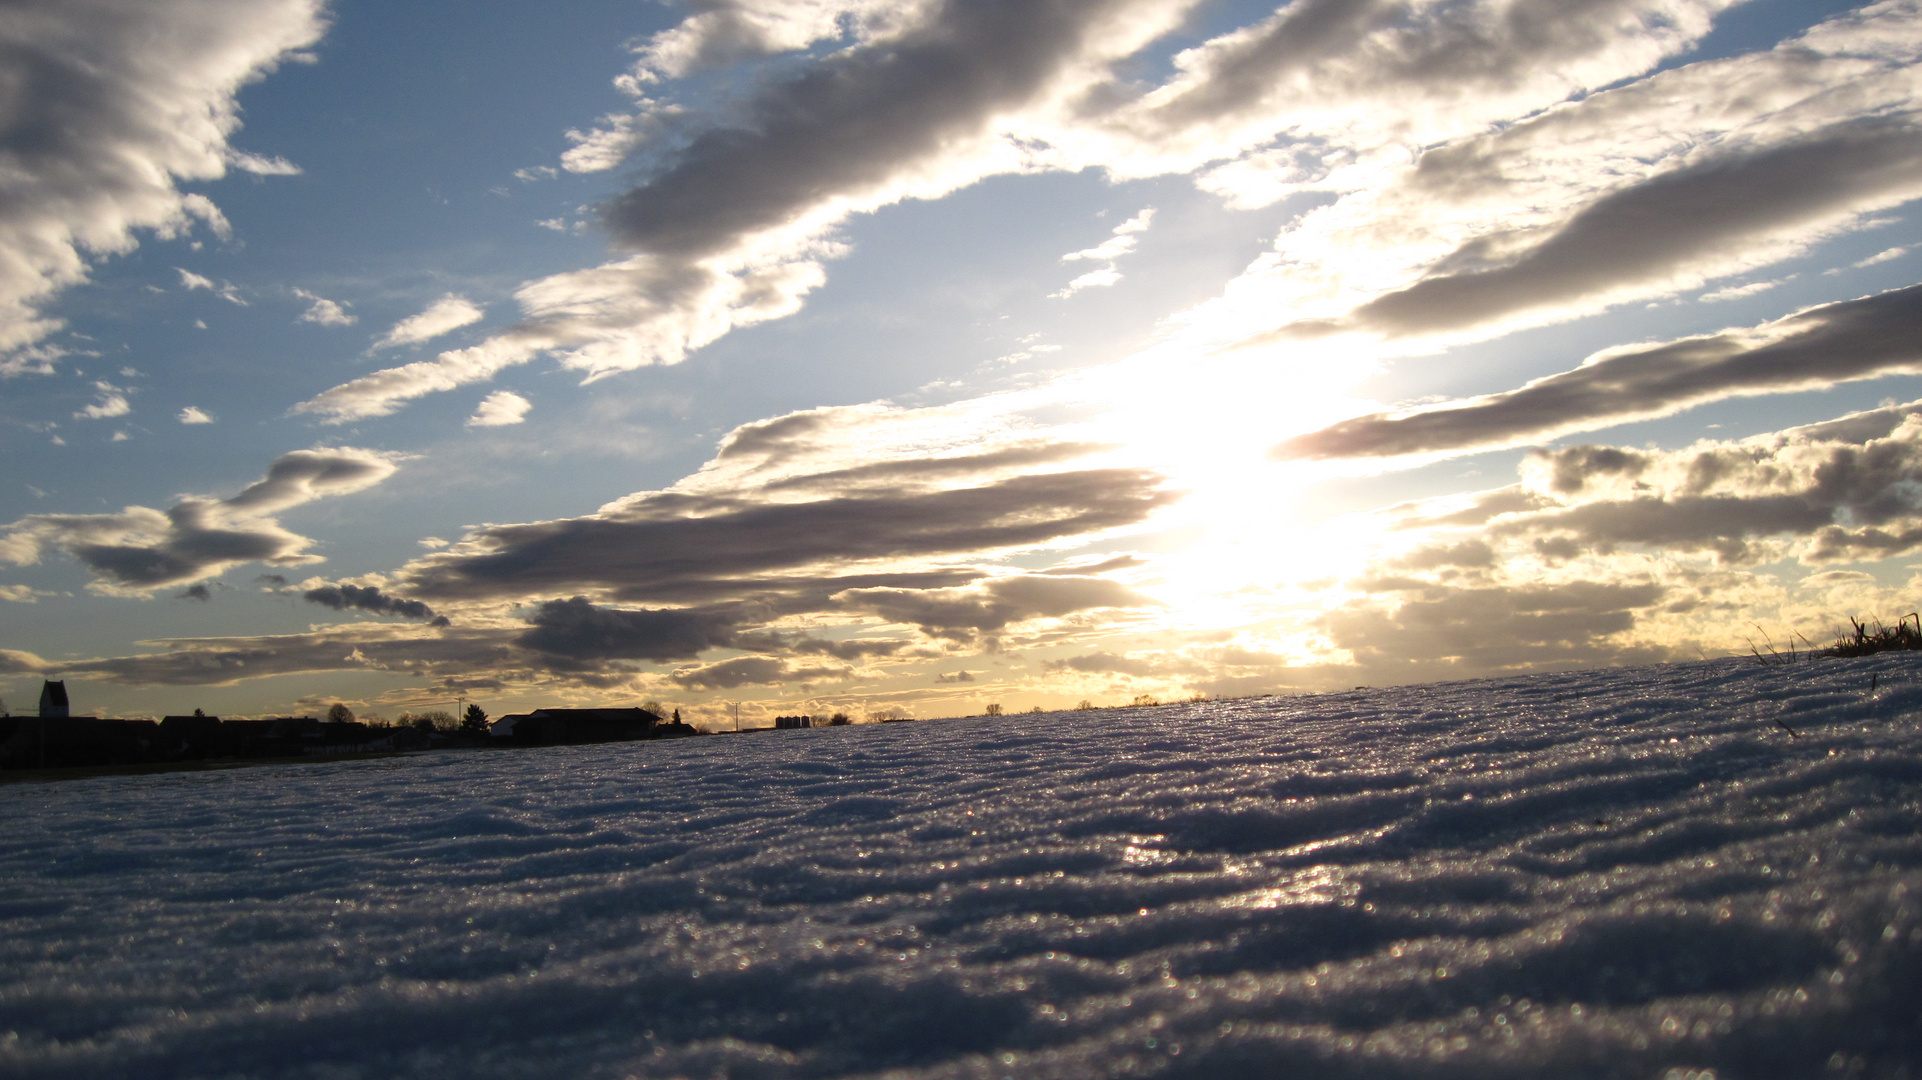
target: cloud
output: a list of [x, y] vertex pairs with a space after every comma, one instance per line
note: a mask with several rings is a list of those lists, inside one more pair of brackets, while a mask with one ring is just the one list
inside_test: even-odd
[[[643, 181], [600, 207], [601, 221], [626, 259], [529, 283], [517, 292], [523, 320], [475, 350], [445, 353], [436, 362], [393, 369], [339, 386], [298, 407], [340, 421], [387, 414], [414, 397], [490, 377], [503, 368], [549, 352], [591, 379], [648, 365], [673, 363], [731, 330], [792, 314], [825, 279], [822, 262], [843, 250], [830, 235], [846, 218], [909, 198], [936, 198], [988, 175], [1021, 169], [1032, 154], [1004, 136], [1025, 110], [1058, 107], [1090, 78], [1173, 27], [1191, 0], [998, 0], [988, 3], [928, 3], [898, 10], [888, 32], [771, 75], [731, 113], [710, 118], [664, 147]], [[655, 104], [646, 104], [631, 122], [582, 139], [595, 169], [639, 145], [630, 135], [661, 117]], [[690, 29], [687, 40], [722, 41], [720, 29]], [[665, 56], [690, 56], [678, 46], [658, 54], [656, 62], [681, 70]]]
[[0, 674], [39, 674], [48, 670], [50, 666], [47, 661], [32, 653], [18, 650], [0, 649]]
[[907, 647], [909, 642], [896, 639], [856, 639], [835, 641], [809, 637], [802, 637], [791, 641], [780, 643], [779, 647], [796, 655], [825, 655], [845, 660], [854, 661], [877, 657], [893, 656]]
[[217, 284], [207, 277], [176, 266], [176, 271], [180, 275], [182, 286], [189, 291], [200, 290], [210, 291], [233, 304], [244, 307], [249, 306], [246, 300], [240, 296], [237, 287], [227, 282]]
[[534, 627], [515, 640], [518, 645], [545, 654], [577, 660], [636, 660], [665, 661], [693, 659], [708, 649], [731, 646], [743, 615], [737, 610], [633, 610], [599, 607], [579, 596], [569, 599], [541, 602], [530, 621]]
[[440, 298], [422, 312], [401, 321], [371, 347], [374, 351], [427, 341], [480, 321], [484, 316], [484, 310], [458, 294], [449, 294]]
[[1158, 673], [1159, 666], [1151, 659], [1116, 655], [1110, 652], [1099, 652], [1048, 662], [1047, 667], [1050, 671], [1090, 674], [1121, 674], [1133, 676], [1146, 676]]
[[805, 683], [841, 680], [852, 674], [851, 668], [832, 666], [798, 667], [785, 660], [758, 656], [747, 656], [674, 672], [670, 677], [674, 683], [690, 689], [730, 689], [752, 684], [774, 684]]
[[1484, 264], [1434, 276], [1361, 305], [1349, 319], [1352, 326], [1393, 335], [1424, 334], [1506, 321], [1510, 316], [1644, 294], [1650, 285], [1664, 287], [1756, 264], [1759, 251], [1774, 259], [1800, 248], [1797, 239], [1818, 237], [1862, 214], [1922, 196], [1922, 129], [1905, 122], [1877, 118], [1851, 122], [1768, 148], [1732, 150], [1672, 170], [1595, 201], [1535, 246], [1488, 266], [1487, 244], [1478, 239], [1452, 253], [1447, 262]]
[[0, 585], [0, 601], [31, 604], [36, 602], [39, 596], [48, 594], [24, 585]]
[[213, 416], [196, 406], [187, 406], [182, 409], [177, 418], [182, 425], [200, 425], [211, 424], [216, 421]]
[[927, 636], [971, 643], [979, 633], [996, 633], [1015, 623], [1046, 617], [1057, 618], [1085, 611], [1104, 608], [1135, 608], [1157, 606], [1157, 602], [1108, 579], [1058, 576], [1024, 575], [994, 579], [964, 588], [932, 589], [870, 588], [846, 590], [835, 598], [851, 609], [871, 612], [891, 622], [915, 625]]
[[396, 468], [391, 457], [374, 451], [341, 448], [295, 451], [277, 458], [264, 478], [228, 499], [185, 498], [164, 512], [134, 505], [116, 514], [51, 514], [26, 516], [0, 530], [0, 557], [19, 566], [36, 563], [48, 547], [64, 551], [86, 566], [95, 579], [90, 589], [116, 595], [145, 595], [158, 588], [188, 584], [217, 576], [232, 566], [254, 561], [285, 567], [322, 561], [306, 551], [314, 541], [283, 529], [271, 515], [318, 498], [363, 490], [385, 480]]
[[1909, 248], [1900, 246], [1889, 248], [1852, 264], [1852, 268], [1862, 268], [1894, 260], [1900, 258], [1908, 253]]
[[397, 597], [382, 592], [378, 586], [362, 586], [346, 583], [336, 584], [324, 584], [306, 589], [302, 594], [302, 599], [339, 611], [355, 610], [384, 615], [395, 615], [412, 619], [434, 619], [436, 613], [427, 605], [419, 601]]
[[1777, 287], [1794, 278], [1795, 274], [1784, 278], [1728, 286], [1704, 294], [1698, 299], [1703, 303], [1716, 303], [1745, 298]]
[[1274, 453], [1281, 458], [1325, 459], [1467, 452], [1537, 442], [1573, 432], [1673, 414], [1697, 405], [1736, 396], [1794, 392], [1855, 380], [1922, 371], [1922, 285], [1860, 299], [1816, 306], [1762, 325], [1654, 345], [1629, 346], [1598, 352], [1574, 369], [1539, 379], [1512, 391], [1400, 413], [1378, 413], [1351, 419], [1282, 443]]
[[696, 496], [659, 491], [629, 498], [591, 517], [479, 529], [458, 549], [425, 557], [403, 571], [411, 592], [428, 597], [508, 597], [582, 590], [606, 591], [620, 597], [696, 599], [787, 586], [844, 584], [839, 568], [863, 564], [897, 565], [937, 556], [974, 555], [1040, 545], [1138, 523], [1174, 498], [1155, 473], [1128, 468], [1026, 475], [978, 487], [912, 493], [827, 497], [796, 503], [763, 503], [720, 495]]
[[128, 656], [41, 663], [41, 671], [126, 685], [216, 686], [288, 674], [346, 671], [428, 674], [443, 678], [480, 674], [511, 678], [517, 675], [506, 633], [496, 630], [459, 630], [373, 624], [349, 624], [305, 634], [243, 637], [167, 639], [140, 644], [162, 646], [162, 651]]
[[[1384, 0], [1305, 0], [1283, 6], [1265, 20], [1226, 33], [1176, 55], [1177, 76], [1106, 117], [1117, 133], [1144, 143], [1139, 153], [1161, 168], [1192, 166], [1253, 152], [1217, 183], [1226, 186], [1250, 173], [1281, 172], [1280, 183], [1313, 184], [1327, 177], [1277, 168], [1303, 145], [1326, 161], [1404, 142], [1427, 146], [1500, 120], [1523, 116], [1647, 70], [1698, 41], [1727, 0], [1700, 2], [1603, 0], [1574, 7], [1551, 0], [1430, 4]], [[1272, 151], [1264, 145], [1283, 132], [1292, 137]]]
[[[1328, 158], [1326, 164], [1289, 169], [1281, 193], [1322, 190], [1334, 200], [1296, 219], [1224, 295], [1188, 317], [1233, 339], [1243, 327], [1280, 325], [1276, 332], [1243, 336], [1248, 345], [1274, 344], [1340, 332], [1374, 339], [1350, 347], [1409, 352], [1582, 316], [1617, 304], [1698, 289], [1714, 278], [1745, 274], [1806, 251], [1812, 244], [1872, 222], [1876, 211], [1922, 195], [1913, 162], [1922, 147], [1911, 69], [1922, 56], [1922, 14], [1908, 3], [1883, 3], [1839, 16], [1768, 51], [1681, 65], [1595, 93], [1503, 114], [1425, 141], [1370, 129], [1368, 117], [1329, 146], [1284, 144], [1288, 152]], [[1414, 116], [1392, 111], [1371, 114], [1420, 128], [1426, 104]]]
[[1156, 210], [1150, 206], [1114, 228], [1110, 239], [1096, 247], [1072, 252], [1060, 257], [1063, 262], [1082, 260], [1112, 261], [1135, 250], [1137, 235], [1148, 230]]
[[118, 417], [128, 415], [132, 411], [125, 390], [104, 381], [96, 381], [94, 385], [97, 393], [96, 401], [73, 414], [74, 418], [98, 419]]
[[1719, 563], [1734, 565], [1793, 558], [1816, 564], [1901, 554], [1922, 540], [1922, 401], [1847, 416], [1827, 422], [1732, 442], [1703, 442], [1685, 449], [1664, 451], [1588, 446], [1532, 451], [1522, 464], [1522, 485], [1490, 497], [1490, 512], [1426, 518], [1411, 514], [1409, 524], [1424, 528], [1451, 525], [1481, 528], [1480, 538], [1497, 545], [1518, 541], [1552, 561], [1631, 550], [1662, 555], [1712, 554]]
[[257, 176], [283, 176], [300, 175], [303, 171], [299, 166], [280, 157], [267, 157], [229, 148], [227, 155], [227, 161], [232, 167]]
[[1123, 275], [1114, 266], [1110, 265], [1080, 275], [1073, 279], [1061, 290], [1048, 295], [1050, 299], [1065, 299], [1084, 289], [1113, 286], [1121, 280]]
[[467, 422], [468, 427], [482, 427], [505, 426], [522, 423], [532, 404], [528, 400], [510, 391], [500, 390], [488, 395], [480, 404], [475, 414]]
[[300, 317], [300, 321], [329, 326], [347, 326], [355, 324], [359, 318], [345, 311], [343, 303], [323, 298], [301, 289], [295, 289], [294, 294], [300, 298], [310, 300], [312, 305]]
[[0, 64], [6, 75], [8, 193], [0, 224], [0, 358], [29, 346], [61, 326], [38, 309], [55, 294], [86, 279], [90, 258], [132, 251], [139, 231], [176, 236], [198, 221], [221, 233], [226, 220], [206, 197], [181, 193], [178, 182], [218, 179], [235, 159], [227, 140], [239, 127], [235, 93], [291, 52], [317, 41], [324, 28], [319, 0], [95, 0], [89, 3], [36, 0], [14, 6]]
[[[481, 528], [393, 573], [391, 586], [305, 585], [307, 598], [334, 607], [424, 617], [434, 608], [473, 613], [473, 624], [497, 626], [506, 606], [524, 602], [525, 629], [472, 640], [501, 666], [534, 677], [623, 685], [647, 664], [692, 661], [720, 648], [760, 654], [752, 664], [725, 659], [676, 673], [681, 686], [710, 688], [839, 678], [854, 664], [911, 654], [917, 660], [939, 654], [897, 637], [870, 636], [859, 626], [876, 612], [903, 613], [950, 641], [1034, 619], [1152, 602], [1113, 582], [1068, 572], [1016, 576], [968, 589], [990, 572], [960, 561], [1086, 540], [1143, 522], [1177, 497], [1154, 472], [1119, 467], [1040, 472], [1109, 447], [1086, 443], [1051, 444], [1022, 431], [984, 437], [977, 416], [948, 407], [912, 411], [862, 407], [817, 411], [745, 426], [729, 436], [710, 465], [670, 490], [637, 493], [587, 517]], [[796, 621], [854, 632], [791, 629]], [[1097, 566], [1082, 559], [1056, 571]], [[1097, 565], [1131, 563], [1124, 555]]]
[[1135, 249], [1138, 234], [1146, 231], [1150, 226], [1155, 210], [1151, 206], [1113, 229], [1110, 239], [1095, 247], [1072, 252], [1062, 256], [1060, 261], [1067, 262], [1084, 260], [1103, 261], [1106, 266], [1075, 278], [1062, 291], [1052, 294], [1050, 298], [1065, 298], [1084, 288], [1112, 286], [1122, 278], [1113, 262]]
[[1404, 679], [1431, 678], [1446, 672], [1481, 673], [1551, 665], [1589, 665], [1650, 662], [1668, 658], [1663, 650], [1621, 644], [1608, 640], [1634, 629], [1638, 614], [1661, 602], [1667, 591], [1656, 583], [1628, 584], [1581, 582], [1553, 584], [1452, 587], [1423, 582], [1389, 582], [1382, 591], [1400, 596], [1397, 601], [1357, 600], [1320, 617], [1316, 625], [1335, 647], [1349, 651], [1357, 665], [1377, 677]]
[[949, 684], [972, 683], [977, 681], [975, 675], [964, 669], [950, 673], [938, 674], [934, 680], [936, 684]]
[[[1886, 4], [1768, 54], [1686, 66], [1608, 90], [1691, 48], [1730, 0], [1594, 0], [1574, 10], [1550, 0], [1462, 0], [1452, 3], [1307, 0], [1179, 54], [1174, 75], [1157, 88], [1123, 63], [1179, 25], [1192, 0], [1045, 0], [1033, 3], [808, 4], [805, 9], [742, 0], [708, 5], [650, 43], [621, 85], [637, 104], [576, 137], [570, 169], [632, 168], [641, 181], [600, 207], [601, 221], [627, 258], [523, 284], [520, 321], [479, 345], [355, 379], [296, 406], [334, 423], [388, 414], [417, 397], [482, 380], [546, 354], [591, 379], [682, 358], [727, 333], [796, 312], [844, 248], [835, 233], [848, 218], [909, 198], [936, 198], [993, 174], [1099, 168], [1116, 180], [1204, 169], [1201, 184], [1244, 206], [1311, 189], [1335, 194], [1336, 203], [1301, 217], [1208, 314], [1188, 321], [1204, 334], [1284, 318], [1294, 336], [1340, 324], [1385, 335], [1485, 332], [1489, 319], [1561, 319], [1637, 292], [1681, 288], [1784, 256], [1906, 194], [1902, 142], [1909, 92], [1902, 71], [1911, 12]], [[712, 64], [744, 61], [827, 39], [837, 47], [735, 73], [749, 90], [724, 109], [690, 109], [672, 102], [670, 80]], [[1719, 168], [1727, 195], [1700, 228], [1655, 229], [1639, 247], [1600, 227], [1611, 213], [1632, 225], [1637, 186], [1674, 172], [1638, 197], [1676, 211], [1714, 185]], [[1836, 150], [1840, 174], [1770, 184], [1770, 173]], [[1561, 249], [1592, 233], [1606, 257], [1586, 275]], [[1058, 296], [1119, 280], [1111, 264], [1082, 275]], [[1886, 126], [1851, 148], [1838, 125]], [[1464, 310], [1428, 297], [1483, 289]], [[1465, 269], [1495, 272], [1496, 279], [1467, 281]], [[1533, 250], [1534, 265], [1500, 271]]]
[[896, 34], [924, 18], [928, 0], [838, 0], [798, 4], [769, 0], [712, 0], [675, 27], [655, 34], [640, 50], [635, 69], [616, 84], [636, 94], [648, 84], [741, 60], [804, 48], [822, 40], [850, 39], [854, 42], [868, 42]]

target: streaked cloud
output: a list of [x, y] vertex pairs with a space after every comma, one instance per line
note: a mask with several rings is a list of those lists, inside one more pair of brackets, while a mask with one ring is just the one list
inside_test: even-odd
[[836, 598], [851, 609], [871, 612], [891, 623], [911, 625], [930, 637], [972, 644], [980, 635], [993, 635], [1014, 623], [1043, 617], [1056, 618], [1090, 610], [1153, 607], [1157, 602], [1109, 579], [1062, 576], [1023, 575], [990, 579], [964, 588], [930, 589], [875, 588], [849, 589]]
[[1849, 122], [1775, 146], [1710, 155], [1606, 196], [1579, 210], [1540, 242], [1516, 256], [1493, 259], [1490, 242], [1480, 238], [1450, 253], [1443, 263], [1462, 264], [1359, 306], [1351, 317], [1353, 326], [1394, 335], [1446, 332], [1551, 312], [1558, 318], [1784, 258], [1868, 213], [1922, 196], [1922, 127], [1879, 118]]
[[378, 350], [424, 342], [477, 322], [484, 318], [484, 310], [459, 294], [449, 294], [440, 298], [422, 312], [399, 322], [377, 341], [372, 348]]
[[1660, 344], [1610, 349], [1587, 358], [1579, 367], [1534, 381], [1516, 390], [1399, 413], [1381, 413], [1350, 419], [1281, 444], [1277, 456], [1306, 459], [1461, 453], [1541, 441], [1574, 432], [1672, 414], [1697, 405], [1736, 396], [1791, 392], [1860, 379], [1922, 371], [1922, 285], [1851, 301], [1821, 305], [1763, 325]]
[[359, 585], [351, 583], [322, 583], [307, 583], [301, 595], [304, 600], [338, 611], [354, 610], [381, 615], [394, 615], [414, 619], [435, 619], [435, 612], [425, 603], [384, 593], [378, 585]]
[[186, 425], [203, 425], [215, 423], [215, 418], [205, 411], [196, 406], [185, 406], [176, 417], [180, 423]]
[[845, 666], [821, 665], [808, 666], [796, 665], [782, 658], [757, 657], [742, 657], [693, 668], [678, 670], [671, 675], [673, 682], [689, 689], [732, 689], [751, 684], [776, 685], [799, 683], [814, 683], [846, 678], [853, 672]]
[[620, 599], [701, 601], [761, 592], [831, 594], [854, 588], [886, 586], [902, 565], [943, 556], [967, 556], [1041, 545], [1139, 523], [1175, 498], [1152, 472], [1119, 468], [1024, 475], [971, 487], [831, 495], [800, 501], [762, 501], [746, 497], [658, 492], [629, 497], [591, 517], [482, 528], [457, 548], [421, 559], [402, 572], [411, 592], [427, 598], [514, 597], [590, 590]]
[[300, 175], [303, 171], [298, 165], [279, 157], [266, 157], [240, 150], [229, 148], [227, 154], [228, 165], [238, 170], [259, 176], [285, 176]]
[[136, 595], [211, 578], [238, 564], [257, 562], [278, 566], [304, 565], [323, 561], [307, 551], [314, 541], [282, 528], [272, 515], [322, 497], [352, 493], [379, 484], [396, 470], [391, 456], [368, 450], [338, 448], [289, 452], [274, 461], [264, 478], [226, 499], [184, 498], [164, 512], [134, 505], [112, 514], [43, 514], [26, 516], [0, 530], [0, 557], [16, 565], [34, 564], [49, 549], [63, 551], [83, 564], [95, 579], [89, 588], [105, 594]]

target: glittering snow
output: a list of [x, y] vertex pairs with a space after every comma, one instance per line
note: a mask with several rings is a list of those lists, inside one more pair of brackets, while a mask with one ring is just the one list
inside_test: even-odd
[[770, 733], [762, 735], [39, 783], [0, 788], [0, 1075], [27, 1077], [1044, 1077], [1922, 1077], [1922, 662], [1889, 655], [1767, 668], [1733, 660], [1252, 701]]

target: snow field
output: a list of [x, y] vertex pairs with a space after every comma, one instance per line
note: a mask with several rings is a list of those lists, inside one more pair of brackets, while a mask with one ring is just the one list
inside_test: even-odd
[[1888, 655], [1775, 668], [1730, 660], [1249, 701], [770, 733], [763, 735], [7, 785], [0, 792], [0, 1075], [23, 1077], [1124, 1077], [1922, 1077], [1922, 661]]

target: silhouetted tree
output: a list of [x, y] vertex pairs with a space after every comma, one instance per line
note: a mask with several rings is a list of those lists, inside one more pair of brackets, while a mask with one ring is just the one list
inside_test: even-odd
[[1003, 708], [1001, 704], [997, 703], [991, 703], [986, 706], [984, 714], [988, 716], [999, 716], [1003, 714]]
[[420, 713], [403, 713], [398, 720], [402, 726], [410, 726], [423, 731], [449, 733], [456, 731], [462, 723], [451, 713], [444, 710], [430, 710]]
[[328, 708], [325, 719], [330, 723], [349, 723], [355, 720], [354, 712], [342, 703], [336, 702]]
[[488, 735], [487, 713], [476, 704], [469, 704], [462, 715], [459, 730], [462, 734], [473, 735]]

